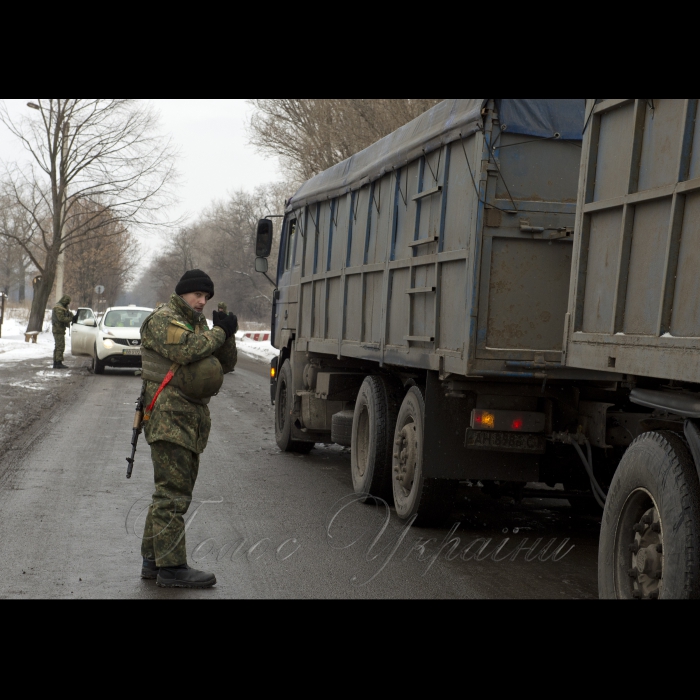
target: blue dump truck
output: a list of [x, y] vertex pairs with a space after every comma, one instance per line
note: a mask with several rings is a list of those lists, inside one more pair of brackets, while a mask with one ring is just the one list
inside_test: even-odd
[[[460, 481], [480, 482], [488, 493], [521, 496], [528, 481], [556, 485], [576, 509], [603, 509], [599, 566], [600, 596], [645, 599], [700, 596], [700, 393], [697, 353], [700, 334], [700, 216], [700, 149], [694, 150], [697, 100], [530, 100], [476, 99], [445, 101], [385, 138], [307, 181], [285, 205], [272, 313], [273, 343], [280, 353], [270, 366], [277, 444], [284, 450], [306, 452], [318, 441], [351, 446], [351, 479], [360, 499], [386, 498], [400, 518], [418, 523], [449, 517]], [[273, 237], [272, 220], [264, 218], [258, 225], [256, 271], [266, 272]]]

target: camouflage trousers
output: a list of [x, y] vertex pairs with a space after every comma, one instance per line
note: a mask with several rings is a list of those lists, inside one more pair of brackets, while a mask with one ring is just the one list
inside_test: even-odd
[[55, 346], [53, 354], [53, 358], [54, 362], [62, 362], [64, 358], [65, 346], [65, 331], [60, 333], [53, 332]]
[[157, 567], [176, 566], [187, 562], [184, 517], [191, 503], [193, 490], [198, 473], [200, 455], [173, 443], [162, 441], [156, 441], [150, 445], [154, 469], [155, 491], [146, 519], [141, 551], [143, 557], [155, 561]]

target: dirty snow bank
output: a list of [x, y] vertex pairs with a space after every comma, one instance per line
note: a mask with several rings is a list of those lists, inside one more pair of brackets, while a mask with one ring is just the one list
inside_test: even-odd
[[244, 337], [244, 331], [240, 330], [236, 333], [236, 344], [238, 352], [258, 360], [268, 362], [274, 357], [278, 356], [278, 350], [273, 347], [269, 341], [255, 341], [249, 338]]

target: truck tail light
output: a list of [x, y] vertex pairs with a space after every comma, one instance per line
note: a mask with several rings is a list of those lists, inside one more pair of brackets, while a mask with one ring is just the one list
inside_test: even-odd
[[534, 433], [544, 431], [545, 425], [545, 414], [539, 412], [517, 411], [494, 409], [473, 409], [471, 413], [470, 427], [475, 430], [517, 431]]
[[493, 429], [495, 424], [495, 417], [493, 413], [487, 411], [475, 410], [472, 413], [472, 423], [477, 424], [472, 426], [473, 428], [477, 426], [486, 429]]

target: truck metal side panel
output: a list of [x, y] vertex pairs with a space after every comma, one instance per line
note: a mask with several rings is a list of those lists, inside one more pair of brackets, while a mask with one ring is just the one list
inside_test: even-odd
[[569, 309], [565, 361], [568, 366], [696, 382], [700, 381], [697, 352], [700, 347], [700, 144], [696, 99], [627, 100], [588, 100], [581, 167]]
[[[393, 134], [357, 155], [358, 174], [354, 174], [352, 158], [307, 182], [288, 204], [285, 222], [298, 221], [297, 256], [289, 271], [277, 270], [280, 295], [276, 313], [295, 310], [297, 317], [286, 321], [296, 329], [296, 349], [463, 375], [510, 372], [507, 361], [560, 364], [570, 269], [575, 206], [581, 148], [574, 137], [583, 124], [583, 109], [577, 122], [575, 101], [483, 101], [450, 101], [457, 106], [441, 105], [411, 128], [403, 127], [410, 150], [402, 150], [400, 135]], [[448, 124], [441, 128], [436, 119], [442, 113], [455, 115], [460, 103], [471, 110], [468, 133], [457, 132]], [[560, 107], [569, 131], [547, 131], [557, 120]], [[425, 127], [430, 140], [422, 152], [414, 134]], [[507, 110], [513, 131], [499, 118], [498, 105]], [[474, 104], [485, 105], [476, 124], [473, 109]], [[298, 295], [288, 294], [283, 285], [298, 286]], [[367, 163], [378, 163], [372, 172]]]

